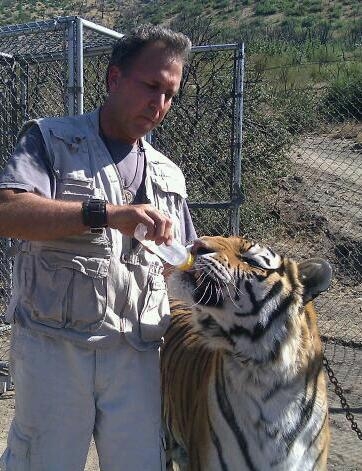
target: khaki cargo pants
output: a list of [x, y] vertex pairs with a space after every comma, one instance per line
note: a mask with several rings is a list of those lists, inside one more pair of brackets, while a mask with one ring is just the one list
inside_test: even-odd
[[11, 366], [15, 384], [16, 400], [16, 413], [8, 436], [8, 446], [1, 459], [3, 471], [82, 471], [85, 465], [91, 437], [94, 436], [99, 458], [101, 471], [159, 471], [165, 469], [164, 441], [161, 433], [159, 355], [157, 350], [139, 352], [131, 347], [123, 339], [119, 347], [99, 350], [86, 349], [64, 340], [35, 333], [16, 325], [13, 329], [11, 357]]

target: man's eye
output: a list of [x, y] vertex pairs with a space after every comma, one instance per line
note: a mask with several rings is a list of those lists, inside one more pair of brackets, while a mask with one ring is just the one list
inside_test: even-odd
[[145, 83], [145, 84], [148, 88], [153, 90], [157, 88], [158, 87], [154, 84], [150, 83]]

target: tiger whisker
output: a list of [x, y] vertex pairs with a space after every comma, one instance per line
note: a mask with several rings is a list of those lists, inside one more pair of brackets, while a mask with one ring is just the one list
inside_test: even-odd
[[221, 298], [222, 300], [223, 296], [223, 292], [220, 280], [215, 280], [217, 281], [216, 292], [217, 298], [216, 302], [218, 303]]
[[233, 281], [232, 280], [229, 284], [234, 288], [236, 294], [240, 296], [243, 295], [247, 294], [235, 285], [237, 284]]
[[[211, 287], [209, 296], [205, 303], [205, 304], [209, 304], [208, 303], [210, 300], [212, 296], [213, 292], [214, 285], [212, 284], [211, 283]], [[205, 295], [206, 293], [206, 288], [205, 290]]]
[[[233, 298], [233, 297], [230, 292], [230, 288], [229, 285], [225, 285], [226, 287], [227, 292], [230, 300], [233, 305], [238, 309], [240, 309], [240, 306], [238, 306]], [[236, 292], [236, 287], [234, 287], [235, 289]]]
[[235, 294], [240, 295], [238, 296], [246, 295], [246, 292], [237, 287], [235, 282], [233, 281], [232, 281], [227, 285], [231, 285], [234, 290], [235, 290]]
[[205, 303], [206, 305], [211, 298], [212, 294], [212, 290], [213, 286], [210, 280], [209, 282], [205, 288], [204, 292], [202, 296], [199, 301], [200, 304], [203, 300], [206, 294], [209, 289], [210, 285], [211, 285], [210, 295], [209, 296], [206, 302]]
[[[211, 283], [211, 281], [209, 281], [209, 282], [205, 288], [204, 292], [199, 300], [190, 306], [192, 308], [196, 306], [202, 302], [209, 287]], [[194, 292], [200, 287], [198, 286], [192, 291]], [[211, 297], [211, 294], [206, 302], [207, 303]], [[206, 275], [202, 278], [204, 279], [206, 276]], [[198, 280], [197, 281], [202, 277], [200, 276]], [[202, 282], [204, 281], [203, 279]]]
[[196, 279], [196, 286], [193, 291], [196, 291], [202, 284], [207, 276], [207, 274], [203, 273]]

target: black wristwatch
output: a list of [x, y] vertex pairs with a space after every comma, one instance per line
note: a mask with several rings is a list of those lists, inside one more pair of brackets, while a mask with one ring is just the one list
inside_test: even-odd
[[99, 199], [90, 199], [83, 202], [82, 205], [82, 219], [84, 225], [90, 227], [90, 231], [93, 233], [102, 233], [104, 227], [107, 227], [107, 218], [106, 201]]

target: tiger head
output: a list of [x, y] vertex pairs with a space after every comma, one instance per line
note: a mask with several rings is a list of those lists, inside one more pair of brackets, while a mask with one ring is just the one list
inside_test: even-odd
[[249, 241], [241, 237], [218, 237], [203, 237], [194, 242], [192, 250], [196, 260], [192, 269], [184, 272], [175, 270], [168, 280], [169, 293], [171, 297], [179, 299], [192, 307], [193, 315], [193, 328], [211, 348], [227, 350], [257, 361], [263, 361], [273, 355], [300, 320], [306, 304], [330, 286], [332, 272], [331, 266], [323, 259], [315, 258], [299, 263], [279, 255], [271, 249]]

